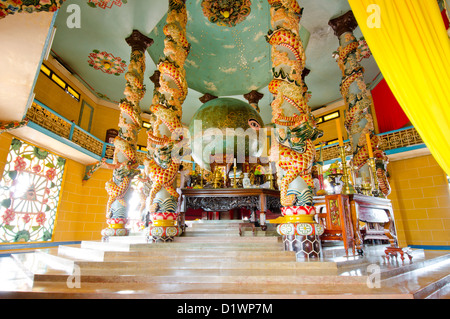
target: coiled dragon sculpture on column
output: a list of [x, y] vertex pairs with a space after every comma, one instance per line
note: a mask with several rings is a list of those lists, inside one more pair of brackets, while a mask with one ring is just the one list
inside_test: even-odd
[[[371, 107], [373, 103], [372, 95], [365, 82], [364, 77], [364, 69], [359, 62], [364, 58], [370, 56], [370, 54], [362, 54], [360, 42], [355, 37], [353, 33], [357, 26], [357, 22], [351, 10], [340, 17], [330, 20], [329, 25], [335, 30], [335, 35], [339, 38], [340, 46], [338, 50], [337, 62], [342, 73], [342, 80], [340, 90], [348, 109], [347, 110], [344, 124], [348, 133], [353, 150], [353, 165], [357, 171], [361, 170], [367, 163], [369, 159], [369, 155], [368, 146], [366, 140], [366, 134], [370, 134], [370, 138], [376, 162], [376, 173], [381, 192], [384, 196], [388, 196], [391, 190], [387, 177], [386, 166], [389, 162], [385, 153], [379, 148], [380, 140], [374, 133], [374, 122], [371, 113]], [[366, 175], [369, 176], [369, 172], [366, 167]]]
[[306, 56], [299, 34], [299, 25], [303, 10], [298, 4], [296, 0], [268, 0], [271, 7], [271, 25], [274, 30], [270, 30], [266, 39], [272, 47], [273, 72], [274, 78], [269, 85], [269, 90], [274, 96], [272, 107], [273, 122], [276, 126], [275, 130], [278, 143], [271, 146], [271, 160], [277, 163], [280, 189], [280, 193], [283, 217], [278, 220], [278, 233], [284, 237], [285, 249], [304, 253], [306, 257], [318, 257], [320, 253], [320, 241], [318, 237], [323, 233], [323, 226], [314, 221], [315, 210], [313, 204], [313, 183], [311, 175], [311, 171], [315, 158], [315, 148], [312, 142], [324, 134], [316, 126], [315, 120], [307, 103], [307, 88], [302, 77], [305, 67]]
[[152, 186], [149, 197], [149, 211], [152, 224], [149, 228], [148, 238], [154, 241], [170, 241], [181, 232], [177, 223], [178, 214], [176, 210], [179, 196], [174, 187], [174, 181], [178, 172], [180, 163], [178, 155], [175, 150], [177, 142], [183, 140], [181, 119], [182, 115], [182, 105], [188, 93], [188, 89], [184, 67], [184, 63], [190, 51], [190, 46], [186, 38], [187, 13], [185, 4], [185, 0], [170, 0], [166, 26], [164, 27], [165, 41], [164, 58], [157, 64], [159, 78], [156, 82], [152, 104], [150, 108], [152, 115], [151, 128], [147, 131], [149, 155], [144, 161], [146, 174], [152, 179]]
[[109, 197], [107, 204], [106, 214], [108, 227], [101, 232], [105, 241], [108, 236], [127, 236], [128, 232], [125, 226], [127, 222], [127, 210], [126, 197], [130, 188], [131, 181], [136, 175], [140, 174], [139, 165], [137, 158], [137, 138], [142, 126], [141, 111], [139, 103], [145, 95], [145, 87], [143, 83], [145, 68], [145, 51], [153, 42], [153, 40], [143, 35], [139, 31], [134, 30], [131, 36], [125, 40], [131, 46], [132, 50], [128, 71], [125, 76], [127, 82], [124, 94], [126, 98], [121, 100], [119, 106], [121, 112], [119, 120], [119, 133], [114, 142], [115, 149], [114, 153], [113, 164], [104, 164], [114, 170], [112, 179], [106, 183], [105, 187]]

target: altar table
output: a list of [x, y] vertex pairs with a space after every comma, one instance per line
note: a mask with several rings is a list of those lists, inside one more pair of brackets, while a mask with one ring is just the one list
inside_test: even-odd
[[[320, 239], [325, 240], [343, 240], [346, 251], [351, 248], [354, 254], [356, 248], [362, 254], [362, 246], [364, 239], [388, 239], [392, 246], [398, 245], [396, 231], [395, 223], [391, 201], [388, 199], [357, 194], [349, 195], [336, 194], [318, 197], [314, 197], [314, 200], [318, 217], [322, 219], [325, 227], [325, 232]], [[364, 238], [362, 238], [359, 221], [366, 223], [367, 229]], [[369, 226], [373, 224], [377, 224], [383, 227], [383, 231], [374, 230]]]
[[259, 222], [263, 231], [267, 228], [265, 220], [265, 214], [268, 209], [274, 213], [280, 213], [280, 191], [261, 188], [222, 188], [220, 189], [182, 189], [181, 194], [182, 200], [181, 211], [184, 215], [189, 208], [194, 209], [201, 209], [206, 212], [225, 212], [237, 208], [245, 208], [250, 210], [256, 222], [256, 212], [259, 211]]

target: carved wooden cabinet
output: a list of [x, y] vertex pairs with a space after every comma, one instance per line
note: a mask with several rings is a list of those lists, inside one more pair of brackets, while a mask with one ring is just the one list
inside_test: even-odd
[[[317, 205], [319, 209], [318, 219], [320, 218], [325, 227], [324, 233], [321, 237], [321, 241], [334, 240], [339, 240], [343, 241], [347, 257], [348, 255], [348, 250], [351, 249], [354, 256], [355, 254], [355, 235], [353, 227], [351, 207], [350, 199], [348, 196], [340, 195], [330, 195], [325, 197], [324, 202], [320, 203], [323, 205]], [[325, 211], [320, 206], [326, 209]]]
[[[351, 195], [344, 195], [339, 194], [317, 197], [314, 198], [317, 215], [324, 225], [325, 231], [321, 238], [323, 241], [332, 240], [342, 240], [347, 254], [350, 247], [355, 253], [355, 249], [362, 254], [362, 246], [365, 239], [378, 239], [389, 240], [392, 246], [398, 245], [396, 234], [396, 230], [391, 201], [387, 199], [357, 194]], [[362, 233], [360, 229], [360, 221], [367, 224], [366, 230]]]

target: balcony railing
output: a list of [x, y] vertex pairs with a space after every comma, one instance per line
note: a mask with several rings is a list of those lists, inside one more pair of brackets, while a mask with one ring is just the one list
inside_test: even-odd
[[[114, 145], [102, 141], [77, 125], [58, 114], [37, 100], [34, 100], [26, 115], [29, 120], [44, 129], [58, 136], [63, 143], [69, 141], [80, 147], [93, 157], [99, 160], [105, 157], [110, 163], [114, 155]], [[388, 154], [402, 152], [419, 147], [425, 147], [424, 143], [420, 136], [413, 126], [407, 128], [385, 133], [378, 135], [381, 141], [379, 146]], [[338, 143], [323, 147], [323, 159], [325, 163], [336, 160], [339, 156], [339, 152]], [[141, 164], [142, 164], [147, 152], [138, 150], [138, 156]], [[350, 146], [350, 142], [346, 140], [344, 146]], [[346, 155], [351, 156], [351, 150]]]
[[[393, 153], [397, 153], [406, 151], [414, 149], [418, 147], [426, 147], [422, 139], [414, 127], [408, 127], [401, 129], [397, 130], [380, 134], [377, 135], [380, 139], [380, 148], [388, 155]], [[327, 162], [333, 161], [340, 157], [339, 148], [338, 142], [334, 144], [330, 145], [323, 148], [323, 160], [327, 165]], [[347, 157], [352, 155], [350, 141], [348, 140], [344, 141], [344, 145], [349, 151], [346, 152]]]
[[[60, 141], [69, 145], [71, 144], [66, 142], [69, 141], [84, 149], [89, 155], [98, 160], [106, 158], [108, 162], [112, 161], [114, 154], [114, 145], [102, 141], [72, 122], [68, 120], [37, 100], [34, 100], [31, 106], [28, 110], [26, 116], [30, 121], [38, 125], [42, 128], [58, 136]], [[142, 151], [138, 151], [138, 155], [141, 165], [145, 157], [146, 153]]]

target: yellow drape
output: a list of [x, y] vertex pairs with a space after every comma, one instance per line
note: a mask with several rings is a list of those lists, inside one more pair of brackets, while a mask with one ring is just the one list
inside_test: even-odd
[[446, 32], [442, 17], [436, 0], [349, 0], [350, 5], [365, 38], [380, 69], [389, 86], [408, 117], [437, 161], [447, 174], [450, 175], [450, 41]]

